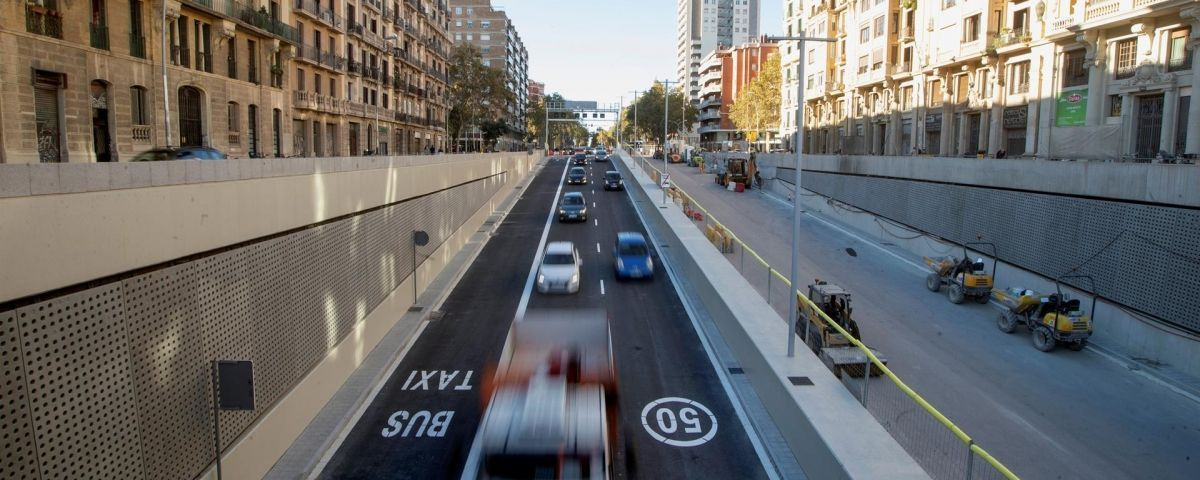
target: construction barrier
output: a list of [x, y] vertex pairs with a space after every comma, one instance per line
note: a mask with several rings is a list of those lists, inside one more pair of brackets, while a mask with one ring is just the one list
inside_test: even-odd
[[[868, 389], [872, 376], [863, 376], [857, 380], [848, 375], [843, 376], [842, 382], [934, 479], [954, 479], [999, 478], [1014, 480], [1018, 477], [903, 381], [866, 346], [827, 315], [798, 289], [791, 287], [790, 281], [731, 231], [718, 221], [698, 202], [672, 181], [670, 190], [684, 208], [684, 214], [698, 223], [707, 238], [721, 253], [736, 254], [726, 257], [759, 292], [771, 306], [782, 305], [781, 317], [788, 318], [789, 294], [796, 295], [800, 308], [811, 308], [866, 356], [872, 373], [880, 372], [887, 381], [871, 390], [873, 402], [868, 402]], [[661, 172], [642, 158], [639, 165], [659, 184]], [[917, 410], [925, 412], [926, 416], [910, 415]], [[750, 266], [745, 265], [747, 252], [751, 258]], [[799, 347], [806, 348], [802, 340], [797, 342]], [[893, 387], [881, 391], [882, 386]]]

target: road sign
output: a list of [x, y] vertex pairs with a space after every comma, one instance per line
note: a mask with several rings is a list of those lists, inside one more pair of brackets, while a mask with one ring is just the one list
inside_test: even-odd
[[661, 186], [664, 190], [665, 189], [670, 187], [670, 178], [669, 174], [664, 174], [662, 178], [662, 182]]
[[216, 361], [219, 388], [218, 389], [218, 405], [221, 410], [254, 410], [253, 368], [251, 361], [223, 361]]
[[665, 397], [651, 402], [644, 407], [641, 417], [643, 427], [655, 439], [668, 445], [680, 447], [691, 447], [701, 445], [711, 440], [717, 432], [718, 422], [711, 410], [698, 402], [680, 397]]

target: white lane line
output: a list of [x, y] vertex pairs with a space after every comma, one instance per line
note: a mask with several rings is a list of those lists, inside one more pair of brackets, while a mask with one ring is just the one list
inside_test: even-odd
[[338, 435], [336, 439], [324, 453], [319, 461], [307, 478], [311, 480], [317, 478], [337, 451], [371, 405], [383, 387], [392, 376], [407, 354], [422, 334], [429, 322], [425, 320], [420, 323], [412, 336], [389, 366], [385, 374], [373, 386], [366, 399], [355, 412]]
[[605, 286], [604, 281], [602, 278], [600, 281], [600, 289], [601, 295], [605, 295]]
[[[547, 216], [537, 252], [535, 253], [514, 321], [521, 321], [527, 309], [538, 265], [543, 254], [555, 211], [556, 201], [560, 197], [567, 171], [570, 167], [569, 161], [564, 167], [553, 202], [552, 202]], [[469, 453], [460, 476], [461, 480], [475, 480], [478, 476], [480, 470], [482, 450], [482, 437], [480, 433], [484, 424], [487, 420], [485, 412], [477, 428]], [[508, 348], [507, 341], [504, 349]]]
[[601, 253], [600, 245], [597, 241], [596, 245], [596, 249], [597, 253]]
[[593, 208], [596, 208], [596, 202], [593, 201], [592, 204], [593, 204]]
[[[694, 306], [682, 290], [678, 280], [679, 274], [674, 270], [673, 264], [660, 254], [661, 264], [671, 279], [671, 283], [692, 324], [693, 328], [701, 342], [706, 353], [745, 433], [749, 439], [768, 477], [773, 480], [779, 479], [779, 474], [769, 457], [758, 433], [749, 420], [741, 401], [734, 391], [731, 382], [728, 377], [728, 370], [724, 368], [717, 357], [713, 347], [705, 332], [699, 324]], [[649, 228], [641, 210], [630, 191], [626, 190], [626, 194], [630, 199], [639, 220], [650, 239], [651, 243], [655, 245], [660, 245], [659, 241]], [[632, 175], [633, 171], [631, 167], [621, 159], [623, 165]]]
[[558, 199], [561, 195], [563, 184], [569, 165], [566, 165], [563, 170], [558, 187], [550, 206], [538, 247], [533, 259], [515, 317], [518, 322], [522, 319], [526, 311], [531, 294], [538, 266], [544, 251], [555, 211], [555, 207]]
[[593, 219], [594, 221], [594, 226], [598, 226], [598, 219]]

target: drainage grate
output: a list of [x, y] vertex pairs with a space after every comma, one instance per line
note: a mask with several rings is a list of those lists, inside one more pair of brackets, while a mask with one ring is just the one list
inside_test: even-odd
[[788, 378], [791, 383], [795, 386], [812, 386], [813, 384], [812, 380], [808, 377], [804, 376], [789, 376]]
[[408, 312], [421, 312], [425, 309], [424, 308], [423, 306], [413, 306], [408, 309]]
[[744, 369], [740, 367], [729, 367], [728, 369], [730, 374], [744, 374]]
[[445, 316], [445, 312], [440, 310], [434, 310], [429, 313], [428, 317], [427, 317], [429, 321], [435, 321], [443, 319]]

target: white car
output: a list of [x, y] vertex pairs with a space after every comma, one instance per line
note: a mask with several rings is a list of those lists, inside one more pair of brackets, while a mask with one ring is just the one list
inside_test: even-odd
[[546, 247], [545, 252], [538, 271], [536, 281], [537, 288], [540, 293], [564, 293], [571, 294], [579, 292], [581, 259], [579, 254], [572, 242], [559, 241], [549, 243]]

